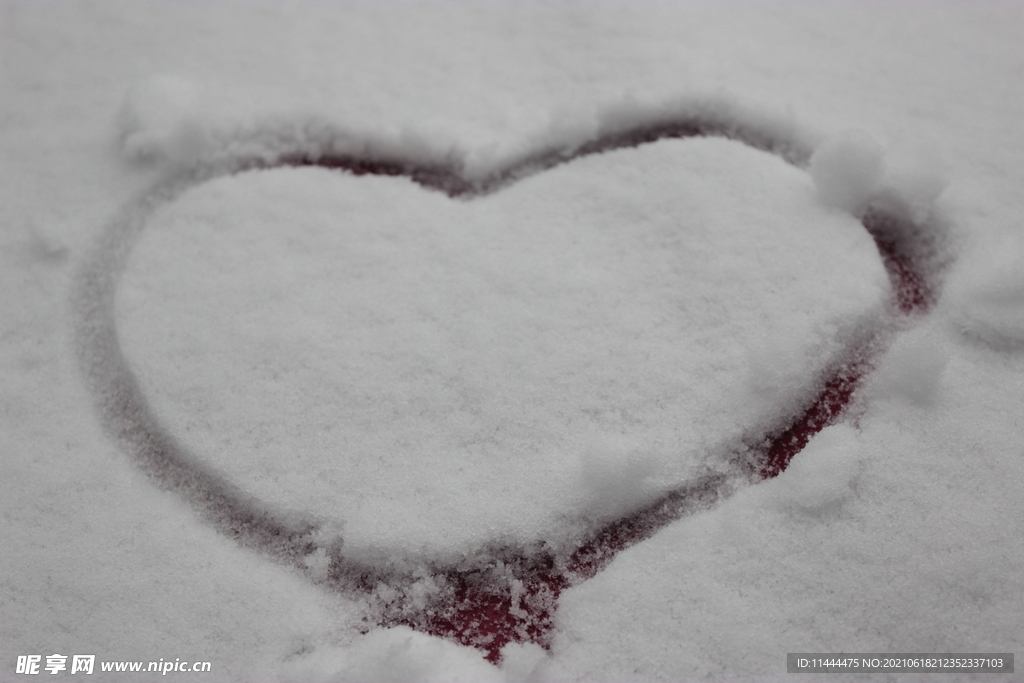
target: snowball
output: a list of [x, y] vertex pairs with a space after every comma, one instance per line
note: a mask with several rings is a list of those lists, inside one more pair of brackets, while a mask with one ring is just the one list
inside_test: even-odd
[[350, 647], [334, 648], [322, 648], [288, 665], [280, 672], [279, 679], [283, 681], [304, 681], [310, 683], [451, 683], [457, 682], [502, 683], [513, 680], [484, 660], [480, 651], [416, 632], [403, 626], [371, 631]]
[[939, 391], [941, 378], [949, 360], [949, 354], [932, 335], [929, 330], [915, 330], [897, 339], [886, 355], [881, 365], [874, 375], [872, 386], [874, 395], [879, 398], [894, 398], [905, 399], [919, 406], [928, 406], [934, 404]]
[[868, 135], [859, 131], [849, 131], [825, 141], [816, 149], [811, 158], [809, 170], [822, 203], [858, 215], [866, 209], [879, 187], [883, 168], [881, 147]]
[[841, 505], [852, 493], [852, 486], [860, 467], [858, 434], [854, 428], [844, 423], [825, 428], [814, 437], [801, 452], [794, 456], [788, 468], [772, 484], [773, 502], [779, 507], [815, 515]]
[[935, 147], [902, 143], [886, 149], [884, 164], [885, 168], [881, 183], [886, 193], [905, 212], [910, 220], [917, 224], [923, 223], [931, 213], [935, 202], [945, 189], [948, 183], [945, 159]]
[[205, 145], [207, 136], [201, 113], [199, 85], [190, 80], [175, 76], [156, 76], [131, 88], [127, 94], [118, 117], [119, 132], [123, 152], [127, 158], [139, 161], [165, 161], [175, 165], [187, 164], [199, 157]]

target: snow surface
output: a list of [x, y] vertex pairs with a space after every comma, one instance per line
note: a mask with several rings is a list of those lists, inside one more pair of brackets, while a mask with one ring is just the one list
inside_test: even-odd
[[[744, 431], [799, 411], [808, 384], [839, 355], [853, 330], [881, 312], [891, 295], [875, 244], [855, 219], [817, 204], [807, 174], [766, 153], [723, 139], [675, 140], [578, 159], [482, 198], [462, 202], [419, 187], [406, 179], [343, 176], [325, 169], [282, 169], [247, 173], [206, 183], [155, 213], [131, 255], [117, 292], [122, 348], [158, 418], [190, 448], [260, 499], [280, 508], [303, 510], [343, 525], [346, 557], [417, 551], [452, 557], [497, 540], [521, 545], [543, 540], [559, 545], [586, 529], [587, 519], [616, 517], [697, 476]], [[793, 351], [769, 360], [776, 391], [769, 402], [751, 390], [750, 376], [762, 372], [749, 352], [764, 345]]]
[[[1024, 446], [1024, 295], [1022, 17], [1020, 3], [669, 3], [437, 4], [26, 2], [6, 1], [0, 21], [0, 188], [0, 318], [2, 498], [2, 672], [12, 679], [17, 654], [94, 653], [102, 660], [209, 659], [218, 678], [262, 680], [680, 680], [710, 677], [783, 678], [786, 651], [1020, 651], [1024, 626]], [[184, 503], [153, 485], [103, 431], [75, 353], [73, 285], [114, 215], [163, 176], [235, 154], [267, 154], [297, 140], [314, 145], [329, 131], [348, 131], [342, 145], [410, 159], [459, 159], [468, 177], [545, 145], [566, 145], [679, 99], [734, 109], [818, 147], [809, 175], [730, 141], [679, 141], [578, 160], [457, 207], [469, 217], [507, 201], [510, 211], [533, 210], [516, 195], [637, 169], [627, 159], [645, 156], [682, 167], [642, 185], [607, 188], [583, 203], [607, 227], [637, 218], [631, 196], [707, 213], [697, 227], [743, 230], [725, 215], [770, 217], [794, 232], [821, 218], [820, 247], [861, 264], [867, 280], [772, 245], [773, 255], [830, 275], [823, 282], [861, 287], [834, 302], [869, 311], [881, 287], [850, 214], [874, 199], [899, 203], [916, 220], [946, 230], [942, 297], [932, 311], [899, 330], [845, 423], [822, 430], [779, 478], [757, 484], [621, 553], [603, 572], [561, 594], [551, 650], [511, 644], [499, 669], [476, 651], [401, 628], [363, 632], [364, 603], [331, 592], [214, 532]], [[217, 387], [245, 391], [240, 368], [253, 358], [225, 352], [253, 293], [252, 258], [287, 264], [267, 222], [290, 203], [312, 268], [330, 266], [325, 230], [339, 203], [373, 201], [390, 216], [417, 211], [427, 232], [453, 201], [399, 179], [345, 178], [320, 170], [279, 170], [214, 181], [161, 208], [131, 254], [121, 301], [126, 351], [172, 430], [195, 416]], [[747, 346], [743, 372], [727, 359], [722, 389], [696, 381], [692, 391], [746, 412], [723, 415], [697, 400], [713, 420], [763, 419], [795, 368], [819, 366], [829, 351], [814, 342], [834, 339], [765, 288], [755, 303], [774, 306], [759, 324], [781, 331], [757, 343], [708, 345], [725, 360]], [[619, 466], [614, 455], [635, 448], [613, 439], [612, 456], [598, 455], [586, 469], [590, 489], [617, 511], [632, 506], [666, 470]], [[176, 345], [174, 317], [149, 317], [154, 299], [210, 332], [174, 385], [165, 376]], [[574, 504], [587, 478], [547, 483], [546, 501], [568, 515], [602, 513], [595, 501]], [[287, 505], [307, 483], [281, 461], [285, 477], [275, 485], [258, 471], [243, 483]], [[596, 262], [613, 267], [659, 256], [610, 240]], [[229, 375], [229, 384], [201, 382], [195, 402], [157, 393], [189, 390], [188, 377], [200, 367]], [[169, 296], [176, 283], [238, 315], [208, 321], [212, 309]], [[177, 434], [214, 459], [228, 450], [203, 447], [221, 435], [209, 429]], [[831, 291], [795, 281], [784, 291], [825, 302]], [[203, 415], [244, 431], [232, 405]], [[383, 542], [366, 519], [363, 543], [400, 543], [405, 527]], [[513, 246], [527, 254], [559, 236], [546, 233]], [[223, 240], [188, 217], [205, 211], [207, 224], [228, 228]], [[406, 292], [400, 280], [383, 279], [374, 291]], [[699, 362], [681, 350], [660, 348], [672, 361]], [[307, 336], [301, 317], [278, 332]], [[510, 486], [538, 475], [529, 469], [508, 475]], [[502, 265], [529, 270], [535, 263], [522, 255]], [[416, 345], [396, 338], [390, 350], [408, 354]], [[714, 428], [697, 439], [707, 445], [725, 437]], [[655, 412], [644, 420], [651, 429], [668, 429]], [[271, 338], [270, 358], [291, 362]], [[296, 275], [268, 269], [259, 282]], [[785, 224], [770, 208], [802, 217]], [[286, 318], [280, 308], [254, 322]], [[595, 169], [617, 156], [623, 167]], [[216, 463], [244, 470], [252, 461]], [[551, 436], [578, 444], [570, 431]], [[369, 235], [360, 248], [382, 247]]]

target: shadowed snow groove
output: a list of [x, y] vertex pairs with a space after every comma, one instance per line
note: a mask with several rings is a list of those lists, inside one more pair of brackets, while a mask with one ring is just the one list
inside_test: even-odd
[[[259, 154], [236, 154], [178, 171], [129, 204], [112, 219], [76, 279], [73, 307], [78, 358], [101, 421], [111, 438], [156, 485], [183, 498], [205, 522], [236, 541], [296, 568], [327, 589], [367, 596], [373, 618], [367, 627], [402, 624], [481, 649], [495, 663], [507, 642], [533, 642], [548, 647], [559, 592], [597, 574], [622, 550], [647, 538], [671, 522], [709, 508], [741, 486], [779, 475], [816, 432], [840, 419], [875, 357], [901, 316], [924, 313], [937, 297], [934, 250], [923, 228], [902, 217], [900, 209], [871, 208], [861, 221], [875, 240], [893, 285], [894, 298], [890, 320], [863, 334], [823, 377], [809, 378], [818, 389], [803, 410], [785, 423], [763, 427], [757, 433], [740, 435], [728, 468], [682, 485], [646, 507], [594, 530], [579, 546], [559, 554], [546, 547], [486, 547], [454, 566], [426, 566], [409, 561], [403, 566], [373, 566], [348, 560], [337, 543], [322, 548], [317, 540], [318, 519], [274, 510], [245, 494], [165, 431], [149, 406], [120, 348], [114, 310], [117, 283], [134, 243], [154, 210], [197, 185], [221, 176], [248, 170], [294, 166], [317, 166], [358, 174], [405, 176], [424, 187], [466, 200], [498, 191], [520, 179], [584, 156], [674, 138], [720, 135], [775, 154], [797, 166], [805, 166], [812, 150], [782, 127], [759, 123], [756, 117], [683, 111], [660, 113], [632, 123], [605, 126], [588, 139], [570, 145], [539, 148], [482, 175], [466, 175], [462, 160], [450, 157], [431, 162], [402, 159], [399, 154], [352, 151], [352, 138], [344, 132], [318, 144], [281, 140]], [[318, 550], [330, 557], [326, 576], [312, 572], [303, 560]]]

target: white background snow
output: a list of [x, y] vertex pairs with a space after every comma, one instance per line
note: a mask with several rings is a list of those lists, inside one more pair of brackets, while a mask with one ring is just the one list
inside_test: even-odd
[[[1019, 2], [807, 3], [597, 3], [35, 2], [4, 0], [0, 20], [0, 446], [2, 499], [0, 679], [12, 679], [17, 654], [93, 653], [103, 660], [209, 659], [216, 680], [682, 680], [702, 678], [782, 679], [786, 652], [1020, 652], [1024, 634], [1024, 543], [1024, 177], [1024, 16]], [[483, 661], [479, 652], [402, 629], [358, 634], [360, 607], [217, 535], [177, 499], [154, 488], [102, 432], [76, 361], [70, 325], [73, 278], [112, 214], [163, 172], [292, 121], [319, 121], [391, 143], [408, 156], [452, 149], [480, 168], [547, 140], [580, 136], [599, 111], [709, 94], [790, 122], [810, 140], [827, 140], [812, 169], [822, 204], [856, 211], [878, 186], [896, 188], [949, 231], [952, 261], [936, 308], [896, 339], [859, 397], [857, 420], [821, 432], [780, 477], [743, 490], [714, 509], [678, 522], [622, 554], [601, 574], [561, 595], [551, 652], [528, 646], [510, 648], [500, 669]]]

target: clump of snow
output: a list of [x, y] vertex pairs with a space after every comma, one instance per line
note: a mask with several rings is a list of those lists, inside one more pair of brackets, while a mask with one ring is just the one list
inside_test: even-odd
[[[312, 653], [290, 662], [279, 671], [279, 680], [309, 683], [517, 683], [517, 679], [507, 676], [500, 670], [487, 662], [479, 650], [458, 645], [442, 639], [422, 634], [404, 626], [372, 630], [348, 647], [321, 647]], [[525, 658], [515, 654], [513, 668], [518, 672], [522, 670]]]
[[941, 155], [934, 147], [902, 141], [884, 148], [871, 136], [862, 131], [851, 130], [824, 140], [815, 150], [810, 159], [809, 171], [815, 183], [819, 199], [825, 204], [859, 216], [872, 204], [880, 204], [888, 211], [904, 215], [915, 224], [922, 225], [932, 213], [934, 204], [948, 183], [946, 165]]
[[619, 434], [606, 434], [585, 439], [580, 451], [581, 484], [586, 493], [587, 505], [597, 518], [613, 518], [639, 506], [657, 490], [650, 480], [662, 470], [656, 459], [643, 451], [645, 444]]
[[57, 264], [62, 262], [67, 258], [69, 250], [59, 237], [34, 221], [26, 221], [21, 227], [21, 235], [5, 235], [6, 239], [0, 244], [4, 256], [28, 264]]
[[531, 643], [520, 643], [510, 642], [502, 648], [501, 653], [500, 671], [504, 674], [507, 683], [523, 683], [536, 680], [535, 672], [541, 667], [547, 656], [545, 650], [538, 645]]
[[894, 398], [908, 401], [921, 407], [931, 406], [938, 398], [943, 374], [949, 361], [949, 354], [945, 346], [935, 339], [935, 332], [929, 325], [902, 334], [894, 341], [871, 379], [871, 395], [879, 399]]
[[826, 205], [859, 215], [867, 208], [879, 189], [883, 171], [883, 149], [872, 137], [861, 131], [848, 131], [824, 141], [815, 150], [811, 157], [809, 171], [814, 181], [819, 198]]
[[297, 655], [278, 667], [277, 677], [281, 682], [324, 683], [526, 683], [548, 655], [540, 646], [530, 643], [509, 643], [502, 648], [500, 664], [496, 666], [487, 662], [479, 650], [415, 631], [405, 626], [374, 629], [345, 646], [322, 646]]
[[328, 573], [331, 559], [328, 554], [326, 549], [322, 547], [318, 547], [314, 552], [306, 556], [303, 560], [305, 565], [310, 571], [311, 575], [318, 581], [325, 581], [328, 577]]
[[889, 146], [885, 149], [883, 178], [880, 183], [887, 198], [887, 208], [904, 213], [914, 224], [923, 225], [932, 213], [935, 203], [948, 185], [947, 162], [935, 146], [904, 141]]
[[856, 429], [846, 424], [838, 424], [826, 428], [813, 437], [804, 449], [794, 456], [787, 469], [779, 477], [765, 485], [765, 493], [774, 505], [811, 515], [818, 515], [838, 507], [853, 493], [856, 477], [861, 467], [859, 438]]
[[208, 136], [206, 125], [207, 116], [202, 109], [202, 90], [195, 81], [177, 76], [163, 75], [153, 77], [132, 87], [127, 94], [118, 116], [118, 127], [123, 153], [132, 160], [169, 162], [174, 165], [186, 165], [192, 163], [202, 155]]
[[949, 311], [954, 324], [967, 336], [980, 341], [997, 350], [1010, 351], [1024, 349], [1024, 238], [1017, 227], [985, 245], [976, 245], [958, 263], [947, 284], [944, 308]]

